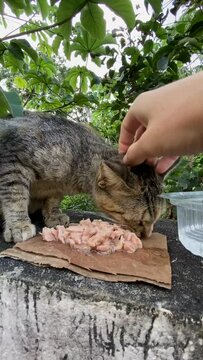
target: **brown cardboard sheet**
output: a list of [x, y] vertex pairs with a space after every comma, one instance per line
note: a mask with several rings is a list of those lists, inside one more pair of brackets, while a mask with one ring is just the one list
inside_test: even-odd
[[9, 257], [25, 261], [42, 266], [48, 266], [56, 268], [65, 268], [86, 277], [115, 282], [132, 282], [141, 281], [153, 284], [162, 287], [171, 289], [171, 269], [170, 260], [167, 248], [167, 240], [165, 236], [158, 233], [153, 233], [149, 239], [143, 239], [143, 248], [138, 250], [132, 254], [122, 252], [118, 252], [108, 255], [102, 255], [95, 253], [87, 254], [81, 253], [75, 250], [71, 249], [69, 245], [56, 242], [49, 242], [43, 241], [40, 234], [24, 242], [16, 244], [13, 248], [10, 248], [0, 253], [0, 257]]

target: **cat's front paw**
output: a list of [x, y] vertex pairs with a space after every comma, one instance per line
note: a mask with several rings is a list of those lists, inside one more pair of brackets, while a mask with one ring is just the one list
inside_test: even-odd
[[54, 214], [48, 217], [45, 217], [45, 223], [47, 227], [56, 227], [58, 225], [64, 225], [66, 228], [69, 225], [70, 221], [70, 219], [68, 215], [66, 214], [60, 213], [58, 214]]
[[16, 242], [14, 243], [22, 242], [36, 235], [36, 227], [32, 224], [28, 222], [20, 222], [16, 223], [11, 226], [6, 226], [4, 233], [4, 238], [6, 242]]

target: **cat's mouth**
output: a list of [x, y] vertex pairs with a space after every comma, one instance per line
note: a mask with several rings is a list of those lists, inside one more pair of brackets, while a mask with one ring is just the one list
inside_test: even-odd
[[118, 225], [125, 229], [127, 229], [133, 232], [136, 232], [136, 228], [135, 228], [125, 221], [123, 217], [124, 212], [119, 212], [113, 211], [115, 212], [108, 212], [106, 209], [105, 211], [107, 215], [108, 213], [108, 217], [109, 221]]
[[120, 211], [108, 211], [107, 209], [103, 209], [109, 220], [108, 221], [112, 223], [114, 223], [120, 226], [125, 229], [127, 229], [133, 232], [139, 237], [143, 237], [147, 238], [151, 236], [153, 229], [153, 222], [151, 222], [135, 219], [130, 220], [126, 220], [124, 216], [125, 213]]

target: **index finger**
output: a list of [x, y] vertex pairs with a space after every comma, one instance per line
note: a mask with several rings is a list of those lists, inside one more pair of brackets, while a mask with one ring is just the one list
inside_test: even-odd
[[124, 119], [121, 126], [119, 141], [119, 152], [124, 153], [126, 152], [129, 146], [133, 143], [135, 134], [137, 130], [140, 126], [140, 122], [138, 121], [134, 115], [132, 110], [130, 109]]

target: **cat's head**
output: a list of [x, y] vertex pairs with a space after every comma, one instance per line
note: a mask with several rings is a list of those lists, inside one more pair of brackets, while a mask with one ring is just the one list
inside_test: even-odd
[[153, 167], [147, 164], [142, 164], [132, 168], [126, 166], [119, 161], [102, 161], [99, 167], [97, 175], [94, 193], [94, 197], [97, 205], [101, 210], [122, 225], [126, 225], [135, 231], [138, 236], [144, 236], [149, 237], [152, 232], [154, 223], [158, 220], [163, 211], [164, 205], [163, 199], [159, 197], [162, 191], [162, 179], [155, 171]]

